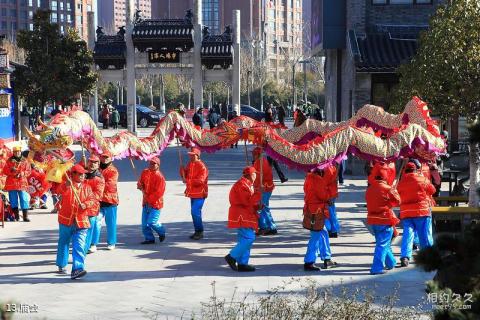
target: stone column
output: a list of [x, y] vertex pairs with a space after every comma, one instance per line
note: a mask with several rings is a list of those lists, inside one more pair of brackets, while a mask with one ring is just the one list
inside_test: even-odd
[[[88, 34], [88, 48], [93, 51], [94, 49], [96, 38], [96, 29], [95, 12], [89, 11], [91, 12], [87, 12]], [[95, 83], [94, 92], [93, 96], [89, 96], [89, 113], [93, 121], [97, 124], [98, 120], [98, 83], [99, 82]], [[94, 63], [91, 69], [95, 71], [96, 67]]]
[[240, 51], [240, 39], [241, 29], [240, 10], [233, 10], [233, 26], [234, 30], [233, 37], [233, 49], [234, 53], [233, 66], [232, 81], [231, 79], [232, 87], [232, 104], [236, 111], [238, 116], [240, 116], [240, 72], [241, 58]]
[[134, 16], [135, 10], [135, 0], [128, 0], [126, 3], [126, 33], [125, 37], [127, 50], [126, 69], [127, 69], [126, 75], [127, 89], [127, 127], [130, 132], [137, 133], [136, 101], [136, 89], [135, 66], [135, 50], [133, 44], [132, 37]]
[[203, 73], [201, 61], [202, 30], [202, 0], [195, 0], [194, 5], [195, 10], [194, 13], [194, 76], [193, 80], [194, 98], [194, 103], [195, 109], [200, 106], [203, 106]]

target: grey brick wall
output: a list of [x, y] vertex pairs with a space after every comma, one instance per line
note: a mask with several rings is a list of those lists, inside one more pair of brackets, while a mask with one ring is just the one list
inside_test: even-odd
[[351, 29], [355, 29], [360, 33], [364, 33], [366, 28], [366, 18], [367, 0], [347, 0], [347, 14], [346, 18], [347, 30]]
[[[433, 4], [411, 5], [373, 5], [371, 0], [363, 0], [366, 4], [366, 19], [367, 29], [376, 24], [386, 24], [409, 25], [423, 25], [428, 24], [429, 18], [435, 11], [438, 5], [444, 3], [446, 0], [433, 0]], [[355, 2], [360, 0], [351, 0]]]

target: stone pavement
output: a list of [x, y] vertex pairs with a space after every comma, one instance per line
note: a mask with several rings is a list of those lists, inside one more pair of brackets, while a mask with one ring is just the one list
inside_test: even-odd
[[[143, 240], [140, 226], [141, 216], [141, 194], [136, 188], [136, 179], [146, 164], [138, 161], [134, 171], [128, 160], [117, 161], [116, 165], [120, 170], [120, 196], [118, 237], [119, 243], [116, 250], [107, 252], [103, 233], [98, 253], [87, 256], [86, 267], [89, 273], [84, 279], [73, 281], [68, 276], [56, 274], [55, 258], [58, 228], [57, 216], [45, 210], [35, 210], [31, 216], [32, 223], [7, 223], [5, 229], [0, 229], [0, 302], [12, 301], [18, 304], [38, 305], [38, 314], [17, 313], [15, 319], [130, 319], [147, 318], [167, 319], [189, 318], [194, 311], [198, 316], [202, 301], [207, 303], [212, 293], [212, 285], [214, 281], [218, 298], [230, 299], [235, 290], [237, 297], [252, 291], [260, 295], [294, 277], [300, 279], [314, 278], [321, 285], [336, 288], [362, 286], [372, 288], [379, 297], [387, 296], [398, 287], [399, 306], [417, 305], [424, 298], [424, 282], [432, 278], [433, 274], [420, 271], [413, 266], [392, 271], [385, 275], [371, 277], [369, 270], [375, 241], [364, 225], [366, 215], [365, 208], [360, 205], [364, 200], [365, 180], [361, 177], [349, 177], [341, 188], [337, 205], [342, 229], [340, 238], [331, 240], [334, 259], [340, 264], [339, 268], [322, 271], [314, 275], [303, 272], [303, 258], [309, 233], [301, 227], [303, 200], [303, 173], [288, 171], [289, 182], [282, 184], [278, 183], [271, 200], [272, 211], [279, 228], [279, 235], [258, 238], [253, 245], [251, 263], [259, 267], [255, 273], [239, 274], [228, 269], [223, 259], [235, 242], [235, 231], [227, 229], [228, 193], [232, 184], [239, 176], [246, 163], [244, 145], [238, 148], [202, 155], [210, 170], [209, 196], [204, 206], [205, 239], [196, 242], [187, 238], [193, 231], [189, 209], [189, 200], [183, 197], [184, 187], [178, 176], [178, 149], [174, 146], [167, 148], [162, 156], [161, 168], [167, 179], [167, 189], [161, 219], [168, 231], [165, 243], [145, 246], [138, 244]], [[301, 289], [299, 280], [288, 287], [293, 291]], [[399, 248], [396, 244], [394, 251], [398, 259]], [[187, 158], [186, 151], [182, 150], [184, 162]]]

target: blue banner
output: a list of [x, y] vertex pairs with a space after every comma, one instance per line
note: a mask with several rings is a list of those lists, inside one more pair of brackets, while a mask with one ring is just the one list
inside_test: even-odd
[[0, 94], [10, 94], [10, 108], [0, 108], [0, 138], [7, 141], [11, 141], [15, 139], [14, 116], [14, 109], [15, 105], [14, 100], [13, 89], [0, 89]]

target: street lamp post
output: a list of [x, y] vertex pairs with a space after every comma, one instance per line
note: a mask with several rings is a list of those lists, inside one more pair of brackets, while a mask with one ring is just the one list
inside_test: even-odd
[[248, 105], [251, 106], [251, 97], [250, 86], [251, 72], [252, 74], [251, 70], [248, 70], [247, 73], [247, 91], [248, 101]]
[[293, 96], [293, 110], [295, 110], [297, 105], [296, 88], [295, 82], [296, 72], [296, 62], [294, 62], [292, 66], [292, 78]]

